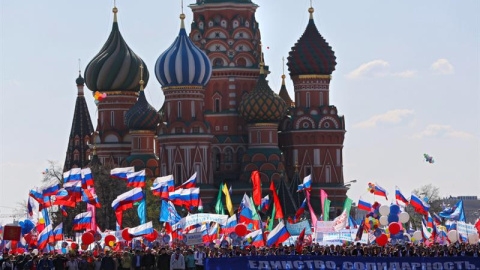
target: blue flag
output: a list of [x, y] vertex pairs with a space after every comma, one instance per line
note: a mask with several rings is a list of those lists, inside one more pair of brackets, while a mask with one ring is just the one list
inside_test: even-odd
[[159, 222], [167, 222], [171, 224], [172, 225], [177, 223], [181, 218], [178, 214], [172, 202], [163, 200], [162, 201], [160, 216]]
[[140, 224], [145, 224], [146, 222], [146, 203], [145, 196], [143, 196], [143, 199], [139, 202], [137, 210], [140, 222]]
[[463, 200], [459, 200], [455, 205], [456, 206], [445, 208], [441, 213], [440, 211], [439, 216], [448, 219], [453, 220], [466, 222], [466, 219], [463, 206]]

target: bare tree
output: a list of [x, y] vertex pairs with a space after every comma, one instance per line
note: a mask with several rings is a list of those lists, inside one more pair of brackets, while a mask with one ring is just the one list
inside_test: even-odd
[[[429, 212], [431, 213], [435, 212], [436, 214], [442, 210], [441, 205], [440, 197], [439, 188], [431, 184], [421, 186], [421, 187], [413, 190], [412, 193], [418, 196], [427, 201], [430, 206]], [[409, 205], [406, 209], [410, 216], [410, 221], [414, 228], [420, 229], [423, 216], [422, 214], [416, 213], [413, 207]]]
[[62, 166], [59, 165], [57, 161], [48, 160], [48, 166], [44, 173], [43, 172], [43, 177], [42, 182], [46, 183], [47, 182], [52, 181], [50, 180], [55, 179], [62, 183], [63, 175]]

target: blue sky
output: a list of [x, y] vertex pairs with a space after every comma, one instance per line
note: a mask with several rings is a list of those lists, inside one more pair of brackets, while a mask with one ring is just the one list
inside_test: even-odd
[[[345, 117], [347, 125], [344, 152], [344, 166], [345, 180], [358, 179], [348, 194], [355, 201], [364, 193], [364, 199], [372, 199], [365, 194], [367, 182], [376, 182], [393, 193], [395, 185], [399, 185], [405, 194], [422, 185], [432, 183], [439, 186], [442, 195], [480, 195], [480, 137], [479, 54], [480, 2], [474, 0], [456, 1], [379, 1], [314, 1], [316, 23], [321, 33], [335, 50], [338, 64], [331, 84], [331, 101]], [[0, 96], [1, 119], [0, 134], [0, 206], [15, 206], [16, 202], [26, 198], [29, 188], [39, 184], [48, 160], [64, 161], [76, 95], [75, 79], [78, 73], [78, 58], [82, 59], [82, 70], [108, 38], [112, 21], [112, 1], [85, 0], [78, 3], [68, 1], [52, 0], [48, 1], [1, 1]], [[180, 7], [180, 1], [133, 1], [117, 0], [120, 29], [129, 46], [145, 61], [151, 73], [157, 57], [172, 43], [178, 32]], [[265, 59], [272, 72], [269, 77], [271, 88], [279, 90], [282, 61], [304, 30], [308, 20], [309, 1], [274, 0], [258, 0], [257, 20], [260, 24], [263, 45], [270, 47], [265, 52]], [[146, 91], [149, 102], [158, 109], [164, 101], [160, 86], [152, 75]], [[92, 119], [97, 119], [92, 95], [86, 95]], [[423, 159], [424, 152], [435, 157], [435, 164], [426, 164]], [[192, 16], [190, 9], [186, 8], [188, 31]], [[293, 87], [288, 80], [288, 89], [293, 97]], [[0, 213], [9, 211], [0, 207]]]

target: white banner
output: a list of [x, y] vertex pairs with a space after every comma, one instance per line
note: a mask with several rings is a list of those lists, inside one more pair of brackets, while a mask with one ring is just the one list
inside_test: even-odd
[[459, 234], [464, 240], [467, 239], [468, 239], [468, 235], [475, 234], [477, 234], [478, 233], [474, 225], [473, 224], [469, 224], [464, 222], [458, 221], [457, 224], [457, 230]]
[[204, 213], [199, 213], [201, 214], [196, 214], [190, 215], [181, 219], [180, 221], [172, 226], [172, 230], [182, 229], [193, 225], [205, 223], [210, 222], [215, 222], [221, 225], [225, 225], [227, 221], [228, 217], [228, 215], [223, 215]]
[[192, 245], [203, 244], [202, 232], [197, 232], [199, 233], [189, 233], [184, 235], [184, 236], [186, 240], [186, 244], [188, 245]]

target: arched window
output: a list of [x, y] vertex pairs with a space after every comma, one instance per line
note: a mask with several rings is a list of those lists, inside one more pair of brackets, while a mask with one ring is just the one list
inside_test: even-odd
[[306, 94], [306, 107], [309, 108], [310, 106], [310, 94], [308, 91]]
[[225, 163], [232, 163], [233, 161], [233, 153], [232, 149], [228, 148], [225, 150], [225, 154], [224, 159]]
[[243, 58], [239, 58], [237, 61], [237, 66], [242, 67], [246, 67], [246, 60]]
[[320, 106], [323, 106], [324, 104], [323, 97], [323, 93], [320, 92], [319, 94], [319, 98]]
[[181, 101], [178, 101], [177, 104], [177, 117], [180, 118], [182, 117], [182, 114]]
[[215, 103], [214, 106], [214, 112], [220, 112], [221, 110], [220, 103], [220, 99], [218, 98], [216, 98], [214, 102]]
[[74, 141], [74, 145], [77, 146], [79, 145], [80, 140], [78, 136], [75, 136]]
[[213, 155], [212, 161], [213, 159], [213, 165], [214, 171], [220, 171], [221, 163], [221, 155], [218, 149], [216, 148], [215, 147], [212, 151], [212, 157]]
[[257, 143], [261, 143], [261, 132], [259, 131], [257, 131]]
[[224, 66], [224, 62], [223, 59], [219, 58], [215, 58], [213, 62], [213, 66], [215, 67], [219, 67]]
[[79, 150], [75, 150], [73, 154], [74, 158], [73, 156], [74, 161], [78, 161], [80, 159], [80, 155], [78, 151]]
[[237, 151], [236, 156], [237, 159], [236, 162], [241, 164], [243, 160], [244, 150], [243, 148], [239, 148]]

